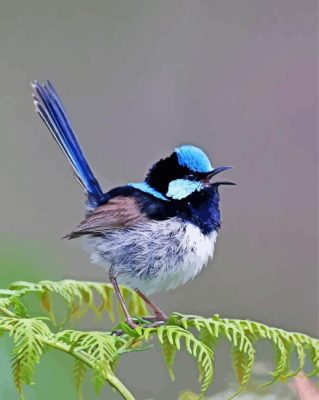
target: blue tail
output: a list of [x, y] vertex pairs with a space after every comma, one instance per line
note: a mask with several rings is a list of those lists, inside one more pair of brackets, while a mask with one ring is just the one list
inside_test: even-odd
[[62, 103], [53, 86], [49, 81], [43, 85], [35, 81], [32, 85], [34, 92], [33, 96], [36, 110], [51, 132], [53, 137], [59, 145], [68, 159], [73, 169], [75, 176], [88, 195], [89, 201], [98, 205], [103, 196], [103, 192], [90, 167], [82, 151]]

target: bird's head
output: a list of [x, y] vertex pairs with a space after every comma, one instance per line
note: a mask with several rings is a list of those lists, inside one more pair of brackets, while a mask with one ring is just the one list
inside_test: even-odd
[[157, 191], [162, 195], [168, 199], [181, 200], [186, 198], [193, 193], [204, 189], [213, 185], [228, 184], [233, 184], [230, 182], [215, 182], [211, 179], [219, 173], [231, 168], [230, 166], [213, 167], [208, 157], [203, 150], [191, 145], [184, 145], [177, 148], [169, 157], [162, 159], [153, 165], [149, 171], [145, 181], [149, 186]]

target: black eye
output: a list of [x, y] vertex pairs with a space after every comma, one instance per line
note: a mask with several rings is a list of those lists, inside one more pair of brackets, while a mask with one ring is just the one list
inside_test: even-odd
[[191, 181], [196, 179], [196, 178], [195, 174], [189, 174], [185, 177], [189, 180], [191, 180]]

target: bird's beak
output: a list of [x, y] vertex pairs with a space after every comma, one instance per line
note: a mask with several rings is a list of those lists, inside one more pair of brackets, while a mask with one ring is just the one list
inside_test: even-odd
[[214, 186], [221, 185], [236, 185], [235, 183], [226, 181], [220, 182], [211, 182], [211, 179], [216, 175], [222, 172], [233, 168], [230, 166], [221, 166], [213, 169], [213, 170], [206, 174], [205, 178], [201, 181], [203, 182], [205, 186], [208, 185], [216, 185]]
[[211, 178], [216, 175], [226, 170], [232, 169], [232, 167], [230, 166], [222, 166], [214, 168], [211, 172], [208, 173], [207, 177]]

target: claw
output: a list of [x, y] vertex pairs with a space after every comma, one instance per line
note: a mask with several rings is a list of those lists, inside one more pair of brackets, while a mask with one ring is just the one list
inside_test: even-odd
[[129, 327], [133, 329], [137, 328], [139, 325], [135, 323], [132, 319], [127, 319], [126, 322]]
[[150, 322], [154, 322], [156, 319], [156, 317], [154, 316], [145, 316], [141, 317], [142, 320]]
[[158, 322], [167, 322], [168, 318], [168, 316], [162, 312], [156, 312], [155, 315], [155, 320]]
[[144, 327], [147, 328], [155, 328], [161, 326], [165, 324], [165, 321], [161, 320], [162, 321], [157, 320], [159, 321], [154, 321], [154, 322]]

